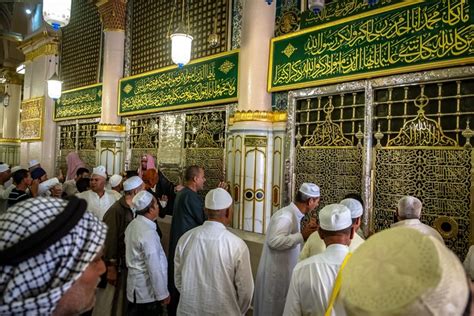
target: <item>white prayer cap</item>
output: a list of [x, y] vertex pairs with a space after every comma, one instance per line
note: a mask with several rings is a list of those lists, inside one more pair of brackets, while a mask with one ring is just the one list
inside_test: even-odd
[[225, 190], [221, 188], [218, 188], [211, 190], [206, 194], [205, 201], [205, 208], [212, 210], [224, 210], [231, 206], [232, 202], [233, 202], [232, 198], [229, 193]]
[[398, 205], [398, 215], [402, 218], [407, 219], [420, 218], [421, 216], [422, 203], [421, 202], [418, 198], [411, 196], [404, 196], [399, 200]]
[[313, 198], [320, 197], [320, 188], [316, 185], [312, 183], [303, 183], [298, 190], [308, 196]]
[[124, 191], [130, 191], [137, 188], [142, 185], [143, 185], [143, 182], [141, 178], [137, 176], [134, 176], [129, 178], [123, 183]]
[[350, 259], [342, 273], [342, 285], [340, 295], [348, 315], [374, 316], [403, 315], [428, 315], [439, 316], [462, 315], [468, 301], [469, 286], [463, 267], [457, 256], [434, 237], [423, 234], [415, 229], [403, 227], [397, 227], [377, 233], [359, 246]]
[[57, 177], [46, 180], [40, 183], [38, 187], [38, 194], [39, 196], [43, 196], [47, 191], [56, 185], [60, 183]]
[[121, 183], [122, 179], [122, 176], [115, 174], [110, 177], [109, 182], [110, 186], [113, 188], [117, 186]]
[[19, 170], [24, 169], [20, 166], [13, 166], [15, 167], [11, 168], [11, 172], [13, 173]]
[[102, 177], [107, 178], [106, 168], [104, 166], [100, 165], [95, 168], [93, 168], [92, 176], [95, 175], [101, 176]]
[[133, 197], [132, 202], [132, 210], [136, 212], [136, 211], [140, 211], [143, 210], [150, 205], [153, 200], [153, 195], [147, 191], [140, 191], [138, 194]]
[[9, 165], [7, 164], [0, 164], [0, 173], [1, 173], [5, 172], [9, 170]]
[[35, 166], [40, 164], [38, 160], [34, 159], [32, 160], [30, 160], [28, 166], [30, 168], [34, 167]]
[[354, 219], [359, 218], [363, 213], [363, 207], [361, 203], [355, 199], [349, 198], [345, 198], [347, 199], [344, 199], [339, 203], [345, 206], [350, 209], [351, 214], [351, 218]]
[[323, 230], [330, 231], [339, 231], [347, 228], [351, 226], [352, 224], [351, 212], [347, 207], [341, 204], [331, 204], [324, 207], [319, 213], [319, 222], [320, 226]]

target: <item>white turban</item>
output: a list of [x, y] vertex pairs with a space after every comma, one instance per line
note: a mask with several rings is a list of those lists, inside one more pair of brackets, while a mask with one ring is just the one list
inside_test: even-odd
[[231, 206], [233, 200], [229, 193], [225, 190], [221, 188], [218, 188], [211, 190], [206, 194], [205, 199], [205, 208], [212, 210], [224, 210]]
[[110, 186], [113, 188], [117, 186], [121, 183], [122, 179], [122, 176], [115, 174], [110, 177], [109, 182]]
[[320, 188], [316, 185], [312, 183], [304, 183], [300, 186], [299, 191], [312, 198], [315, 198], [320, 197]]
[[92, 175], [97, 175], [102, 177], [107, 178], [107, 174], [106, 169], [104, 166], [100, 165], [93, 169]]
[[133, 197], [132, 202], [132, 210], [135, 212], [139, 211], [138, 212], [143, 210], [150, 205], [153, 199], [153, 195], [147, 191], [141, 191]]
[[345, 206], [341, 204], [331, 204], [324, 207], [319, 213], [319, 222], [320, 226], [323, 230], [330, 231], [338, 231], [343, 230], [351, 226], [352, 226], [352, 222], [351, 213], [349, 209]]
[[350, 209], [351, 214], [351, 218], [354, 219], [361, 217], [363, 213], [363, 207], [361, 203], [355, 199], [349, 198], [345, 198], [347, 199], [344, 199], [339, 203], [345, 206]]
[[139, 187], [142, 185], [143, 185], [143, 181], [140, 177], [136, 176], [134, 176], [129, 178], [123, 183], [124, 191], [130, 191]]

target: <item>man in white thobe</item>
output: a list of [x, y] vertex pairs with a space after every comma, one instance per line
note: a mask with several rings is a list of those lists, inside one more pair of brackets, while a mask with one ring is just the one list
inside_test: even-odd
[[6, 211], [7, 208], [8, 198], [14, 186], [6, 186], [6, 182], [11, 178], [11, 172], [8, 164], [0, 164], [0, 214], [1, 214]]
[[[319, 235], [320, 234], [316, 233], [311, 234], [307, 241], [306, 241], [302, 250], [299, 257], [299, 262], [314, 255], [322, 253], [326, 249], [326, 245]], [[360, 228], [361, 222], [361, 218], [363, 214], [363, 207], [361, 203], [357, 200], [352, 198], [346, 198], [341, 201], [340, 204], [344, 205], [350, 209], [353, 225], [356, 231]], [[350, 244], [349, 249], [353, 253], [364, 241], [360, 235], [355, 234]]]
[[91, 176], [90, 185], [90, 190], [89, 190], [76, 194], [77, 197], [87, 200], [88, 205], [87, 209], [93, 213], [97, 217], [101, 220], [107, 211], [120, 197], [120, 196], [110, 190], [106, 190], [105, 188], [107, 176], [105, 166], [99, 166], [94, 168]]
[[128, 269], [127, 284], [127, 298], [129, 302], [127, 315], [131, 316], [154, 315], [162, 315], [162, 304], [169, 304], [170, 298], [167, 286], [167, 259], [161, 244], [159, 235], [156, 230], [156, 219], [159, 213], [159, 209], [156, 198], [150, 193], [146, 191], [141, 191], [132, 198], [132, 208], [137, 216], [127, 227], [125, 231], [125, 241], [126, 263]]
[[316, 316], [323, 316], [329, 308], [332, 315], [345, 315], [344, 309], [340, 301], [337, 299], [333, 305], [329, 304], [336, 278], [341, 268], [342, 264], [349, 252], [349, 245], [355, 233], [355, 230], [352, 224], [351, 212], [347, 207], [341, 204], [331, 204], [324, 207], [319, 214], [319, 220], [320, 226], [317, 232], [326, 245], [326, 249], [323, 253], [313, 256], [298, 263], [294, 269], [284, 311], [285, 316], [309, 315]]
[[468, 253], [465, 258], [464, 262], [463, 262], [465, 270], [468, 276], [473, 283], [474, 281], [474, 245], [473, 245], [471, 246], [470, 247]]
[[420, 220], [422, 208], [422, 202], [418, 198], [411, 196], [404, 196], [399, 200], [398, 205], [397, 212], [398, 222], [391, 225], [391, 227], [406, 227], [418, 230], [424, 234], [432, 236], [444, 243], [444, 241], [439, 232], [430, 226], [422, 223]]
[[227, 230], [226, 226], [230, 224], [232, 217], [232, 198], [227, 191], [221, 188], [217, 188], [208, 192], [205, 198], [205, 208], [208, 218], [203, 224], [185, 233], [178, 241], [174, 260], [175, 268], [175, 283], [180, 295], [177, 315], [207, 315], [238, 316], [245, 315], [250, 306], [254, 287], [248, 247], [243, 240]]
[[320, 195], [320, 190], [318, 186], [312, 183], [303, 183], [296, 195], [294, 202], [276, 212], [272, 217], [268, 227], [267, 234], [259, 264], [256, 279], [256, 285], [254, 299], [254, 315], [259, 316], [279, 316], [283, 314], [284, 306], [293, 269], [296, 265], [302, 244], [317, 227], [313, 224], [307, 224], [302, 232], [300, 229], [300, 224], [301, 220], [306, 213], [314, 209], [319, 205]]
[[[120, 198], [111, 191], [105, 189], [107, 174], [104, 166], [99, 166], [95, 168], [94, 167], [91, 176], [90, 185], [91, 189], [77, 194], [76, 196], [87, 201], [87, 210], [94, 214], [99, 219], [102, 221], [107, 210]], [[92, 312], [92, 316], [105, 316], [111, 315], [113, 297], [114, 293], [114, 287], [111, 285], [107, 285], [106, 279], [104, 277], [98, 287], [96, 298], [97, 298], [97, 302]]]

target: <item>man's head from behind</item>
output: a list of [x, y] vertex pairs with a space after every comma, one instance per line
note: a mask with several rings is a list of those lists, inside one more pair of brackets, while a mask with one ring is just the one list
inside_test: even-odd
[[349, 245], [352, 238], [353, 238], [355, 229], [352, 224], [351, 212], [347, 207], [341, 204], [330, 204], [323, 207], [319, 213], [319, 227], [318, 232], [320, 236], [324, 241], [327, 247], [331, 244], [338, 244]]
[[0, 314], [63, 315], [81, 314], [94, 306], [95, 299], [95, 289], [100, 276], [105, 270], [105, 266], [100, 257], [106, 234], [106, 225], [86, 211], [87, 203], [75, 197], [68, 201], [54, 198], [39, 197], [19, 203], [0, 216], [0, 228], [4, 233], [0, 235], [0, 275], [4, 276], [0, 280]]
[[184, 179], [187, 185], [189, 185], [195, 187], [197, 191], [201, 190], [204, 188], [204, 184], [206, 180], [205, 175], [204, 168], [200, 167], [196, 165], [192, 165], [192, 166], [187, 167], [185, 172]]
[[462, 265], [457, 256], [442, 243], [435, 238], [424, 234], [412, 228], [398, 227], [379, 232], [367, 239], [354, 253], [342, 273], [342, 283], [340, 295], [348, 315], [373, 316], [413, 315], [426, 316], [453, 316], [468, 315], [463, 313], [468, 308], [469, 288], [467, 278]]
[[87, 168], [81, 167], [77, 169], [76, 174], [76, 181], [82, 178], [88, 178], [89, 176], [89, 170]]
[[225, 190], [221, 188], [217, 188], [212, 190], [211, 190], [206, 194], [205, 201], [205, 209], [209, 220], [221, 222], [223, 224], [227, 226], [232, 222], [232, 204], [233, 200], [229, 193]]
[[137, 176], [133, 176], [133, 177], [128, 178], [123, 184], [125, 196], [133, 198], [136, 194], [142, 190], [143, 190], [144, 183], [142, 179], [141, 178]]
[[421, 216], [422, 205], [421, 201], [417, 198], [412, 196], [404, 196], [399, 200], [398, 205], [397, 213], [399, 220], [412, 219], [419, 219]]

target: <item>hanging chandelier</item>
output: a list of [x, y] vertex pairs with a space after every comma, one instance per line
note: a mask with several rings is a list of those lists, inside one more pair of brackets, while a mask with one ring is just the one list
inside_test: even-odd
[[171, 51], [171, 57], [173, 62], [180, 68], [187, 64], [191, 58], [191, 52], [193, 37], [189, 33], [189, 9], [188, 7], [187, 27], [185, 21], [185, 0], [183, 0], [182, 5], [181, 20], [177, 28], [174, 33], [170, 35], [171, 40], [172, 44]]
[[57, 64], [57, 59], [56, 57], [55, 66], [55, 70], [53, 74], [47, 81], [48, 92], [48, 96], [54, 100], [56, 100], [60, 98], [62, 94], [62, 82], [57, 74], [56, 70]]
[[56, 100], [60, 98], [62, 94], [62, 82], [56, 72], [54, 72], [54, 73], [47, 82], [48, 90], [48, 96], [53, 99]]
[[59, 28], [68, 25], [70, 19], [71, 7], [71, 0], [43, 0], [43, 19], [49, 24], [56, 30], [59, 30]]

